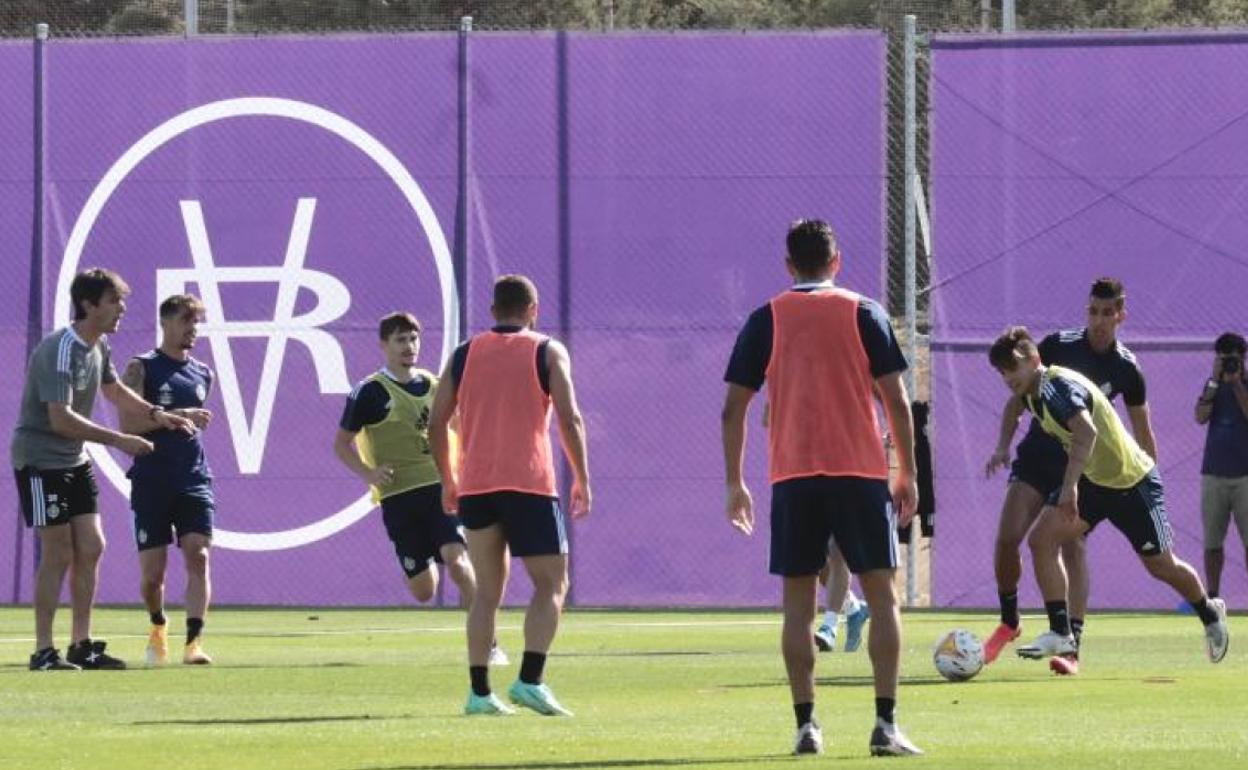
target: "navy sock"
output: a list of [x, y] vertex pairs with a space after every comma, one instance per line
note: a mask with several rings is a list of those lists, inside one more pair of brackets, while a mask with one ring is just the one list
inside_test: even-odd
[[796, 718], [797, 726], [799, 729], [809, 722], [813, 721], [813, 702], [797, 703], [793, 705], [794, 713]]
[[527, 684], [540, 684], [546, 659], [546, 654], [525, 650], [523, 656], [519, 676], [520, 681]]
[[157, 611], [149, 613], [150, 620], [153, 625], [163, 626], [167, 624], [167, 619], [162, 609]]
[[875, 700], [876, 718], [889, 724], [893, 724], [895, 720], [895, 716], [896, 698], [883, 698], [877, 697]]
[[1204, 625], [1209, 625], [1218, 621], [1218, 617], [1217, 613], [1208, 602], [1208, 597], [1203, 597], [1191, 605]]
[[1020, 618], [1018, 608], [1018, 595], [1017, 590], [1009, 593], [999, 593], [1000, 611], [1001, 622], [1013, 629], [1017, 629], [1020, 623]]
[[474, 694], [478, 696], [488, 696], [491, 692], [488, 679], [488, 666], [469, 666], [471, 688]]
[[1069, 636], [1071, 633], [1070, 621], [1066, 601], [1060, 600], [1045, 603], [1046, 612], [1048, 616], [1050, 628], [1052, 631], [1062, 636]]
[[186, 643], [189, 644], [197, 639], [201, 635], [204, 625], [204, 620], [201, 618], [187, 618], [186, 622], [187, 632], [187, 638]]

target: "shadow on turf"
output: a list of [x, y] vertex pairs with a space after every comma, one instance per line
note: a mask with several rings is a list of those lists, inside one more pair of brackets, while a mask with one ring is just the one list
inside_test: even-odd
[[589, 770], [593, 768], [672, 767], [691, 767], [703, 765], [753, 764], [763, 762], [770, 762], [790, 755], [760, 755], [755, 757], [661, 758], [571, 761], [566, 762], [534, 761], [529, 762], [436, 764], [406, 765], [362, 768], [359, 770]]
[[[817, 686], [843, 687], [860, 687], [872, 685], [874, 679], [870, 676], [843, 676], [841, 677], [821, 677], [816, 679]], [[741, 683], [729, 683], [717, 685], [719, 689], [746, 689], [780, 687], [788, 687], [788, 681], [780, 678], [768, 681]], [[939, 677], [922, 677], [920, 678], [904, 678], [901, 682], [901, 686], [950, 685], [949, 681]], [[1014, 684], [1012, 683], [1038, 681], [1033, 677], [994, 677], [981, 680], [986, 684], [991, 683]]]
[[244, 726], [274, 724], [293, 724], [362, 721], [376, 721], [406, 719], [411, 718], [404, 716], [376, 716], [363, 714], [359, 715], [288, 717], [273, 717], [230, 719], [181, 719], [138, 721], [129, 723], [133, 726], [185, 725], [198, 726], [209, 726], [232, 725]]

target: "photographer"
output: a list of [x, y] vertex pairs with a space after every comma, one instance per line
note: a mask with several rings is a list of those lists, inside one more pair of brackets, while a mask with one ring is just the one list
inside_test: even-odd
[[1212, 376], [1206, 383], [1195, 407], [1195, 418], [1198, 424], [1208, 424], [1202, 467], [1201, 503], [1205, 549], [1205, 567], [1209, 596], [1218, 597], [1224, 560], [1223, 546], [1232, 512], [1242, 541], [1248, 546], [1248, 382], [1245, 378], [1244, 360], [1248, 345], [1242, 335], [1228, 332], [1219, 336], [1214, 344], [1215, 354]]

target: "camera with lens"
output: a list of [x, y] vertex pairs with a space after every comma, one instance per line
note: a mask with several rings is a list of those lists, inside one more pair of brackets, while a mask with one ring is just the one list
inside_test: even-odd
[[1243, 336], [1233, 332], [1225, 332], [1218, 337], [1214, 344], [1214, 351], [1218, 359], [1219, 370], [1222, 375], [1242, 375], [1245, 355], [1248, 351], [1248, 341]]
[[1222, 359], [1222, 372], [1225, 374], [1236, 374], [1240, 372], [1242, 368], [1242, 358], [1237, 356], [1224, 356]]

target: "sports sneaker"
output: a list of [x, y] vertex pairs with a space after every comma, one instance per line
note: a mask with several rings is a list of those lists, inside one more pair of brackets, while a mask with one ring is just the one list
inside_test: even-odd
[[551, 716], [573, 716], [572, 712], [564, 708], [556, 699], [549, 687], [545, 684], [531, 684], [516, 680], [507, 691], [512, 703], [521, 706], [531, 709], [542, 715]]
[[105, 653], [106, 642], [102, 640], [85, 639], [75, 644], [71, 645], [66, 656], [68, 661], [86, 670], [126, 670], [126, 664], [121, 660]]
[[80, 670], [80, 666], [66, 661], [62, 658], [58, 650], [53, 647], [49, 647], [38, 651], [30, 656], [29, 667], [30, 671]]
[[793, 751], [793, 755], [812, 754], [823, 754], [823, 740], [820, 727], [812, 720], [801, 726], [797, 732]]
[[863, 628], [870, 616], [869, 608], [866, 603], [862, 601], [856, 611], [846, 616], [846, 636], [844, 650], [847, 654], [854, 652], [861, 646]]
[[183, 664], [188, 665], [208, 665], [212, 663], [212, 658], [203, 651], [200, 639], [196, 638], [184, 647]]
[[1229, 629], [1227, 625], [1227, 612], [1224, 600], [1220, 598], [1208, 599], [1208, 605], [1217, 612], [1218, 619], [1213, 623], [1205, 626], [1206, 646], [1208, 655], [1211, 662], [1218, 663], [1225, 657], [1229, 648]]
[[151, 625], [145, 653], [146, 666], [164, 666], [168, 661], [167, 625]]
[[1011, 628], [1008, 624], [1000, 623], [986, 641], [984, 645], [984, 659], [986, 664], [991, 664], [998, 658], [1005, 646], [1018, 639], [1021, 635], [1021, 626]]
[[1051, 657], [1049, 661], [1049, 668], [1055, 674], [1061, 676], [1073, 676], [1078, 674], [1079, 670], [1079, 661], [1077, 652], [1072, 654], [1060, 655]]
[[513, 715], [517, 712], [492, 693], [482, 696], [470, 691], [469, 697], [464, 709], [464, 715], [494, 715], [498, 716]]
[[494, 642], [489, 654], [488, 661], [488, 666], [506, 666], [510, 665], [510, 660], [506, 653]]
[[836, 641], [837, 632], [836, 627], [825, 623], [820, 625], [814, 633], [814, 641], [819, 652], [830, 652], [834, 650]]
[[1030, 644], [1021, 647], [1016, 651], [1020, 657], [1031, 659], [1040, 659], [1045, 657], [1072, 654], [1077, 652], [1077, 647], [1072, 635], [1061, 635], [1049, 629], [1040, 635]]
[[869, 747], [871, 756], [907, 756], [922, 755], [924, 752], [916, 746], [894, 725], [885, 725], [877, 719], [877, 726], [873, 729], [870, 739]]

